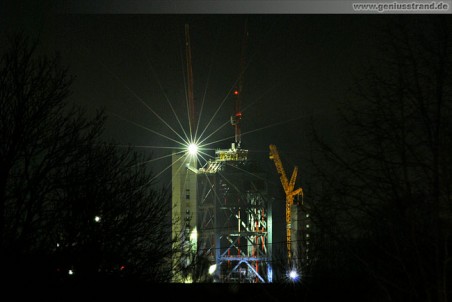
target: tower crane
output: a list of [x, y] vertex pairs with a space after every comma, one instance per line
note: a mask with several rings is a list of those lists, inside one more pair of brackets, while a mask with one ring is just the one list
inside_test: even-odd
[[277, 171], [280, 177], [280, 180], [286, 196], [286, 239], [287, 251], [288, 263], [291, 264], [292, 260], [291, 234], [291, 208], [294, 203], [294, 197], [303, 197], [303, 191], [301, 187], [295, 190], [294, 189], [296, 179], [299, 167], [295, 166], [291, 176], [290, 180], [288, 180], [284, 169], [276, 146], [272, 144], [269, 145], [270, 153], [269, 158], [274, 161]]
[[240, 122], [242, 117], [242, 113], [240, 108], [241, 102], [241, 95], [243, 87], [243, 81], [245, 69], [245, 58], [248, 35], [247, 26], [247, 21], [245, 21], [244, 32], [242, 40], [242, 45], [240, 63], [240, 72], [236, 87], [234, 91], [235, 103], [234, 109], [235, 113], [231, 117], [231, 125], [233, 125], [235, 130], [235, 139], [234, 146], [240, 149], [241, 147], [241, 135]]
[[187, 98], [188, 102], [187, 103], [189, 119], [190, 135], [192, 139], [195, 131], [196, 124], [195, 109], [193, 86], [193, 76], [192, 61], [190, 41], [189, 25], [185, 23], [185, 38], [186, 52], [187, 86]]

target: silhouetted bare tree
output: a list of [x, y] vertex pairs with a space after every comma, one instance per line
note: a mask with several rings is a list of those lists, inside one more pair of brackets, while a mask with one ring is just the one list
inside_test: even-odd
[[58, 242], [59, 246], [57, 250], [64, 260], [62, 269], [66, 272], [70, 269], [84, 278], [111, 278], [118, 277], [143, 281], [162, 282], [170, 281], [172, 271], [169, 262], [171, 254], [171, 221], [166, 219], [169, 209], [168, 205], [170, 201], [165, 191], [154, 189], [152, 181], [153, 174], [146, 169], [145, 158], [130, 150], [119, 152], [115, 146], [105, 144], [97, 146], [86, 146], [77, 161], [60, 172], [61, 187], [55, 191], [55, 204], [57, 208], [55, 220], [59, 222], [56, 226], [54, 242]]
[[38, 218], [44, 213], [46, 205], [46, 193], [52, 189], [53, 184], [49, 181], [50, 173], [73, 158], [75, 151], [74, 147], [85, 141], [85, 137], [80, 137], [82, 129], [96, 128], [97, 121], [88, 122], [82, 118], [81, 114], [73, 109], [66, 114], [64, 99], [68, 96], [71, 80], [65, 69], [61, 68], [57, 57], [50, 59], [43, 57], [34, 59], [37, 42], [30, 43], [22, 34], [11, 38], [11, 47], [1, 56], [0, 83], [0, 104], [1, 108], [0, 129], [1, 140], [0, 151], [0, 235], [2, 252], [10, 257], [19, 257], [17, 250], [24, 251], [37, 245], [34, 235], [47, 223]]
[[161, 282], [165, 282], [171, 279], [171, 237], [169, 200], [165, 190], [157, 189], [152, 181], [153, 175], [144, 163], [149, 159], [129, 149], [120, 150], [112, 144], [102, 141], [102, 135], [105, 117], [102, 111], [90, 119], [82, 109], [70, 105], [67, 100], [72, 80], [67, 71], [59, 62], [58, 56], [38, 56], [37, 44], [20, 33], [9, 38], [11, 43], [0, 59], [0, 256], [5, 261], [1, 271], [2, 277], [14, 282], [34, 282], [45, 280], [76, 278], [88, 280], [119, 277], [127, 279]]
[[451, 201], [452, 177], [452, 80], [451, 75], [452, 59], [451, 21], [441, 16], [425, 16], [414, 20], [408, 17], [389, 24], [384, 33], [385, 38], [376, 64], [372, 65], [367, 75], [360, 80], [354, 90], [355, 96], [348, 101], [343, 117], [345, 129], [341, 146], [330, 146], [317, 136], [323, 162], [317, 162], [320, 169], [315, 193], [311, 191], [313, 218], [318, 229], [316, 264], [320, 272], [358, 279], [371, 277], [369, 292], [391, 300], [418, 301], [447, 301], [451, 294], [452, 248], [452, 205]]

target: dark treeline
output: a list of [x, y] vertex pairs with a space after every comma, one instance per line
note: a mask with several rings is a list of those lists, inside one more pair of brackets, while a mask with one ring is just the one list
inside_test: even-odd
[[313, 259], [306, 282], [316, 285], [323, 283], [326, 288], [339, 288], [347, 292], [361, 291], [368, 300], [385, 301], [449, 301], [452, 297], [452, 128], [452, 48], [451, 21], [443, 16], [403, 16], [386, 19], [386, 26], [378, 31], [377, 57], [370, 57], [368, 66], [357, 77], [356, 83], [347, 99], [341, 103], [342, 128], [343, 134], [339, 143], [331, 144], [318, 135], [314, 134], [317, 174], [314, 182], [306, 186], [312, 219], [316, 227], [312, 248]]
[[23, 34], [9, 36], [9, 45], [0, 58], [0, 256], [2, 262], [0, 273], [5, 287], [24, 288], [42, 283], [82, 282], [129, 279], [151, 282], [167, 282], [171, 279], [170, 254], [171, 244], [170, 223], [167, 218], [170, 200], [166, 190], [156, 188], [152, 180], [153, 174], [143, 162], [149, 159], [129, 149], [118, 149], [113, 143], [102, 140], [105, 116], [101, 110], [90, 119], [82, 108], [70, 105], [67, 99], [73, 79], [59, 61], [58, 55], [52, 56], [39, 55], [39, 41], [32, 41]]

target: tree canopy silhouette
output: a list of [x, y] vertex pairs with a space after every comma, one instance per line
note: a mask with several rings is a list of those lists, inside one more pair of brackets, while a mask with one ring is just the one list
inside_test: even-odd
[[321, 156], [316, 162], [318, 167], [317, 188], [311, 191], [313, 218], [317, 227], [316, 258], [317, 276], [327, 275], [346, 280], [349, 285], [357, 284], [352, 280], [369, 280], [366, 284], [368, 292], [388, 300], [421, 301], [447, 301], [451, 293], [452, 206], [451, 202], [452, 166], [452, 80], [450, 71], [452, 66], [451, 20], [436, 16], [425, 16], [414, 21], [408, 17], [389, 24], [382, 32], [384, 39], [380, 41], [379, 55], [375, 63], [369, 67], [367, 74], [359, 79], [344, 107], [343, 116], [344, 133], [340, 144], [332, 146], [318, 136], [314, 136]]
[[170, 214], [169, 197], [165, 190], [157, 188], [151, 171], [145, 163], [149, 158], [131, 149], [118, 149], [113, 142], [106, 141], [101, 137], [106, 116], [102, 110], [90, 118], [82, 108], [70, 104], [67, 100], [73, 80], [57, 55], [38, 55], [38, 41], [32, 41], [22, 33], [10, 37], [10, 43], [0, 59], [0, 255], [4, 262], [1, 272], [3, 280], [18, 284], [41, 282], [63, 282], [71, 279], [87, 281], [92, 280], [122, 279], [161, 282], [169, 281], [171, 277], [171, 221], [165, 218]]

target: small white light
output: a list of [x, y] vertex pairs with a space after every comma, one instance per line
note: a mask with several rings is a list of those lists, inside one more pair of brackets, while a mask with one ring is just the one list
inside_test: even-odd
[[208, 270], [208, 273], [211, 275], [215, 272], [216, 268], [216, 264], [214, 264], [210, 266]]
[[74, 274], [73, 270], [70, 269], [68, 272], [69, 275], [73, 275]]
[[196, 155], [198, 151], [198, 147], [195, 143], [191, 143], [190, 145], [189, 143], [188, 150], [189, 154], [192, 155]]
[[198, 235], [196, 227], [195, 227], [190, 234], [190, 241], [194, 242], [195, 244], [197, 241]]
[[94, 222], [100, 222], [101, 218], [99, 216], [95, 216], [94, 220], [96, 221]]
[[298, 278], [298, 274], [295, 270], [291, 270], [293, 271], [290, 271], [289, 276], [292, 280], [296, 280]]

